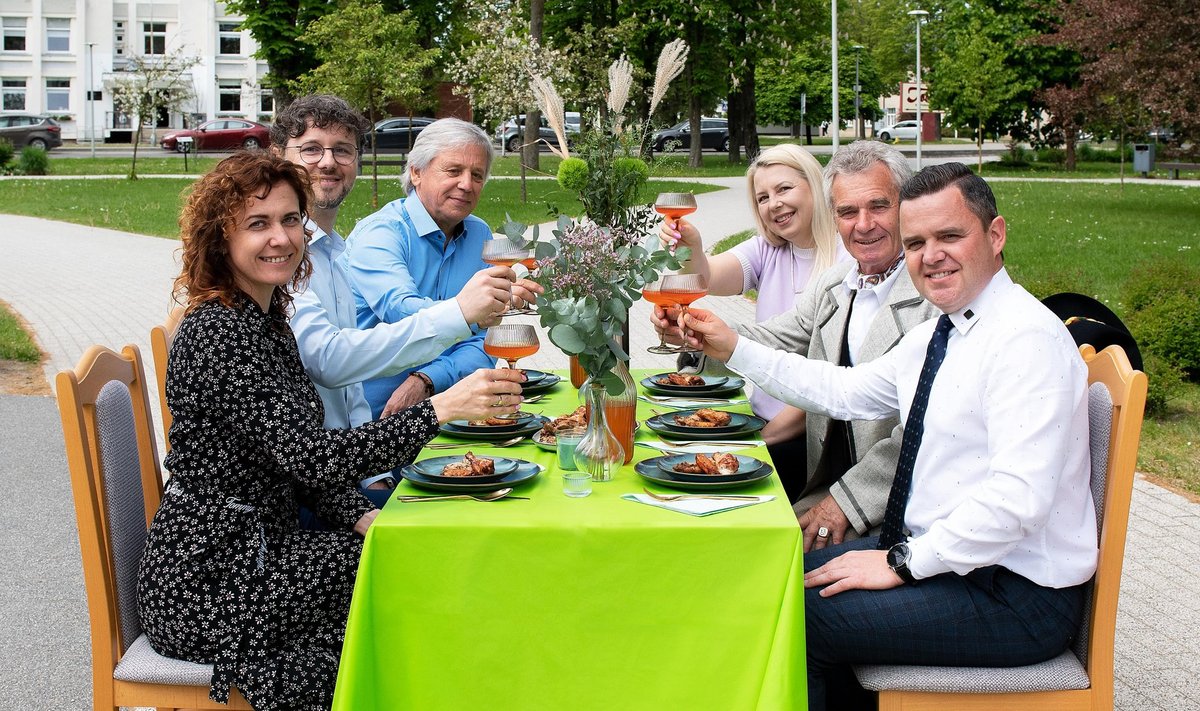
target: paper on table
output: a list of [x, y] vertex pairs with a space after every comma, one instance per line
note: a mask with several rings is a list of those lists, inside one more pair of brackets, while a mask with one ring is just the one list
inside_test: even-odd
[[646, 504], [694, 516], [706, 516], [773, 500], [775, 496], [770, 495], [757, 496], [755, 500], [736, 501], [713, 499], [688, 499], [676, 501], [661, 501], [645, 494], [624, 494], [621, 498], [627, 500]]
[[666, 453], [679, 454], [713, 453], [720, 452], [737, 452], [750, 448], [755, 448], [763, 443], [756, 441], [749, 441], [744, 444], [716, 444], [703, 441], [697, 441], [679, 445], [673, 445], [658, 441], [639, 441], [634, 444]]

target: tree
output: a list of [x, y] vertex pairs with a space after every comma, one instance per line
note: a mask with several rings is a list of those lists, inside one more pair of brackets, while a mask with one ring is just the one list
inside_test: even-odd
[[[311, 46], [321, 64], [297, 80], [296, 87], [303, 92], [323, 92], [338, 95], [370, 118], [373, 156], [377, 158], [376, 121], [387, 112], [387, 104], [394, 100], [409, 102], [420, 96], [425, 88], [421, 81], [423, 73], [435, 60], [439, 50], [422, 48], [418, 42], [418, 27], [407, 12], [387, 13], [379, 3], [362, 4], [348, 3], [341, 8], [313, 22], [299, 40]], [[378, 207], [378, 160], [373, 164], [372, 207]]]
[[132, 54], [128, 57], [125, 71], [113, 74], [111, 93], [114, 106], [117, 110], [127, 114], [135, 120], [133, 135], [133, 153], [128, 179], [137, 179], [136, 162], [141, 130], [145, 123], [154, 122], [162, 111], [172, 112], [182, 109], [194, 95], [191, 74], [187, 71], [199, 61], [195, 57], [187, 56], [177, 49], [165, 55], [146, 55]]
[[276, 111], [286, 107], [294, 98], [292, 90], [298, 78], [316, 67], [318, 63], [312, 47], [298, 40], [310, 23], [335, 9], [336, 5], [326, 0], [226, 0], [225, 5], [227, 13], [244, 17], [241, 27], [249, 32], [258, 46], [255, 56], [268, 62], [269, 72], [265, 81], [271, 85]]

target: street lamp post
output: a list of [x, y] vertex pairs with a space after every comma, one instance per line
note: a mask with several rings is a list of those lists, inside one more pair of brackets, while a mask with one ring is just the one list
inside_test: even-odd
[[91, 153], [92, 158], [96, 157], [95, 133], [96, 129], [94, 113], [93, 68], [93, 48], [95, 43], [89, 42], [87, 45], [87, 80], [86, 85], [87, 89], [88, 119], [88, 130], [90, 139]]
[[920, 35], [921, 25], [929, 12], [918, 9], [906, 13], [916, 19], [916, 109], [917, 133], [916, 169], [920, 170], [922, 166], [922, 141], [923, 127], [921, 113], [922, 92], [920, 51], [921, 47]]
[[831, 30], [832, 64], [832, 115], [830, 125], [833, 152], [836, 153], [839, 145], [840, 124], [839, 111], [839, 81], [837, 17], [837, 0], [831, 0], [831, 15], [832, 19]]
[[861, 87], [859, 70], [859, 66], [861, 51], [865, 48], [861, 45], [856, 44], [852, 48], [855, 52], [855, 83], [853, 88], [855, 93], [855, 133], [856, 139], [860, 140], [864, 138], [864, 134], [861, 116]]

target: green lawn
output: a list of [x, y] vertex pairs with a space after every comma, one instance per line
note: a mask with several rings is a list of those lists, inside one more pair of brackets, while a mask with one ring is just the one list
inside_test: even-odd
[[[157, 178], [134, 181], [120, 179], [60, 180], [48, 181], [35, 179], [0, 181], [0, 209], [7, 212], [164, 237], [177, 237], [178, 217], [183, 195], [191, 180]], [[488, 182], [476, 213], [495, 229], [505, 222], [506, 213], [516, 220], [530, 224], [550, 221], [558, 211], [573, 215], [580, 215], [583, 207], [572, 195], [558, 187], [554, 181], [527, 180], [528, 202], [520, 202], [519, 180], [499, 179]], [[358, 220], [372, 213], [370, 180], [364, 177], [359, 179], [339, 214], [339, 231], [347, 235]], [[719, 189], [711, 185], [671, 183], [667, 184], [651, 181], [643, 188], [642, 197], [649, 204], [658, 192], [685, 190], [701, 193]], [[399, 183], [394, 177], [379, 181], [380, 206], [401, 196]]]
[[35, 363], [39, 361], [41, 353], [31, 338], [22, 327], [20, 322], [4, 302], [0, 302], [0, 360], [12, 360], [30, 363]]

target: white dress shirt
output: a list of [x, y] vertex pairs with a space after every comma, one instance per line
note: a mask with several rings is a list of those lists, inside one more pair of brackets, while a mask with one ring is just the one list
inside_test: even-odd
[[[1097, 535], [1090, 486], [1086, 369], [1073, 340], [1060, 320], [1000, 270], [973, 303], [953, 315], [946, 358], [933, 383], [904, 523], [912, 533], [910, 570], [917, 579], [948, 572], [961, 574], [996, 563], [1043, 586], [1062, 588], [1086, 582], [1094, 574], [1097, 558]], [[886, 356], [850, 369], [772, 349], [740, 337], [728, 365], [782, 400], [841, 419], [877, 419], [897, 414], [906, 421], [936, 319], [913, 328]]]
[[369, 329], [357, 329], [354, 298], [344, 268], [336, 261], [345, 249], [344, 241], [338, 233], [327, 234], [310, 220], [306, 226], [314, 232], [308, 247], [313, 270], [306, 288], [294, 294], [291, 322], [305, 370], [316, 385], [324, 406], [326, 429], [358, 427], [374, 418], [364, 396], [362, 381], [394, 374], [432, 359], [452, 345], [470, 336], [471, 332], [455, 299], [443, 301], [395, 323], [381, 323]]
[[897, 281], [899, 272], [906, 267], [902, 265], [876, 285], [858, 289], [858, 281], [861, 274], [857, 265], [848, 271], [841, 285], [847, 297], [853, 292], [857, 291], [851, 310], [847, 333], [847, 342], [849, 349], [851, 363], [857, 365], [859, 352], [879, 310], [886, 301], [893, 286]]

